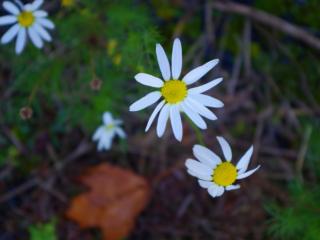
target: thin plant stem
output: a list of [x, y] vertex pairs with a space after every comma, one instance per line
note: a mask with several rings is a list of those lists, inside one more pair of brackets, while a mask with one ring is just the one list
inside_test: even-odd
[[204, 146], [205, 146], [204, 141], [203, 135], [202, 134], [199, 128], [186, 116], [187, 119], [189, 123], [193, 129], [195, 131], [197, 140], [199, 143], [200, 144]]

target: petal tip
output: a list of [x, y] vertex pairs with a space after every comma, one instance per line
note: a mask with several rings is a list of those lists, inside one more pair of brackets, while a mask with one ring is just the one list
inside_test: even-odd
[[176, 43], [181, 44], [181, 41], [177, 36], [174, 40], [174, 44], [178, 44]]
[[188, 158], [185, 162], [185, 166], [188, 168], [190, 168], [189, 165], [193, 163], [192, 162], [195, 160]]
[[131, 112], [134, 112], [134, 109], [132, 108], [132, 104], [129, 108], [130, 113]]
[[225, 139], [221, 136], [218, 136], [216, 137], [219, 142], [219, 140], [223, 140]]
[[193, 150], [196, 150], [203, 147], [205, 146], [199, 144], [195, 144], [193, 147]]
[[223, 80], [223, 78], [221, 77], [219, 78], [216, 79], [216, 80], [218, 83], [217, 84], [221, 83]]

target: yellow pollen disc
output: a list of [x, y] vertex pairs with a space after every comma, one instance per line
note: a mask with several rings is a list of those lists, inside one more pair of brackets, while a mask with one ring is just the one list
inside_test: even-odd
[[115, 127], [114, 124], [109, 124], [105, 126], [106, 130], [110, 130], [114, 128]]
[[25, 11], [23, 13], [22, 11], [18, 17], [18, 21], [20, 25], [24, 27], [28, 27], [32, 25], [33, 24], [35, 19], [32, 13], [33, 12]]
[[75, 4], [75, 0], [61, 0], [62, 6], [66, 7], [70, 7], [74, 5]]
[[223, 186], [228, 186], [235, 182], [235, 181], [237, 177], [237, 170], [235, 166], [232, 163], [228, 162], [223, 162], [216, 167], [213, 172], [212, 181], [218, 185]]
[[173, 104], [183, 101], [187, 95], [187, 88], [186, 84], [182, 81], [178, 80], [169, 80], [171, 81], [166, 81], [161, 89], [161, 93], [164, 98], [168, 103]]

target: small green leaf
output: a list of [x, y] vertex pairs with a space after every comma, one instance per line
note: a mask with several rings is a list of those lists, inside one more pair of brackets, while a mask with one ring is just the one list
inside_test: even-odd
[[29, 228], [28, 230], [30, 235], [30, 239], [33, 240], [56, 240], [58, 239], [56, 235], [55, 227], [56, 223], [53, 219], [52, 221], [51, 221], [47, 223], [43, 223], [29, 226]]

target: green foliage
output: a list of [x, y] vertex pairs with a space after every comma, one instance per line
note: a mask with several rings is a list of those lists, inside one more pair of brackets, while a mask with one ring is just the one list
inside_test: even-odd
[[32, 225], [28, 228], [30, 236], [30, 240], [56, 240], [58, 239], [56, 235], [55, 229], [56, 224], [55, 221], [49, 221], [51, 222], [40, 224]]
[[309, 121], [305, 124], [310, 128], [311, 128], [311, 134], [309, 142], [308, 151], [306, 157], [306, 163], [310, 169], [314, 172], [318, 180], [320, 179], [320, 147], [319, 149], [320, 143], [320, 133], [319, 135], [320, 129], [320, 122], [319, 120], [315, 120], [313, 121]]
[[[313, 49], [309, 48], [298, 42], [294, 41], [289, 37], [279, 31], [266, 28], [253, 20], [252, 24], [253, 34], [251, 49], [252, 65], [255, 70], [276, 79], [282, 97], [289, 100], [299, 98], [306, 100], [304, 95], [309, 94], [318, 102], [320, 102], [320, 95], [316, 93], [320, 92], [319, 77], [319, 60], [314, 55]], [[253, 2], [253, 7], [267, 12], [271, 14], [298, 25], [315, 32], [318, 31], [320, 22], [316, 13], [311, 10], [320, 8], [320, 2], [317, 0], [304, 1], [274, 0], [272, 1], [258, 0]], [[220, 39], [222, 48], [227, 52], [232, 54], [232, 61], [234, 61], [243, 47], [242, 41], [243, 37], [244, 17], [232, 15], [225, 26], [228, 30]], [[306, 85], [305, 89], [301, 89], [301, 85]]]
[[316, 240], [319, 239], [320, 233], [320, 210], [319, 205], [320, 191], [320, 187], [317, 186], [310, 188], [304, 185], [298, 183], [294, 183], [290, 188], [291, 198], [289, 206], [285, 208], [274, 204], [267, 207], [268, 210], [272, 217], [272, 220], [270, 221], [269, 232], [272, 236], [278, 239]]
[[[290, 199], [290, 203], [285, 207], [274, 204], [270, 204], [267, 208], [272, 217], [270, 222], [269, 233], [273, 236], [279, 239], [315, 240], [319, 239], [320, 233], [320, 209], [319, 205], [320, 193], [320, 187], [316, 181], [313, 185], [311, 180], [309, 184], [306, 183], [296, 182], [289, 186]], [[320, 137], [319, 133], [320, 129], [320, 122], [316, 120], [306, 119], [302, 119], [303, 126], [306, 131], [311, 131], [311, 135], [308, 144], [308, 150], [306, 156], [306, 170], [310, 171], [312, 176], [313, 173], [316, 179], [320, 179], [320, 152], [319, 148], [320, 142]]]
[[[31, 149], [35, 148], [38, 132], [50, 134], [50, 141], [54, 143], [56, 149], [60, 148], [59, 134], [64, 134], [75, 128], [79, 127], [90, 136], [101, 121], [103, 111], [111, 111], [116, 116], [128, 110], [128, 104], [137, 98], [140, 90], [139, 85], [135, 85], [139, 89], [130, 89], [128, 83], [134, 80], [134, 75], [141, 70], [153, 73], [156, 65], [154, 53], [155, 44], [160, 38], [157, 30], [149, 13], [142, 4], [133, 6], [131, 1], [80, 1], [74, 7], [66, 9], [62, 8], [54, 14], [50, 14], [50, 18], [54, 21], [56, 28], [53, 32], [53, 43], [46, 43], [44, 49], [40, 51], [30, 44], [20, 56], [14, 55], [14, 42], [7, 47], [1, 46], [0, 71], [9, 69], [8, 85], [2, 87], [10, 90], [14, 96], [0, 106], [0, 111], [4, 116], [6, 123], [22, 143]], [[30, 106], [33, 110], [33, 118], [24, 122], [19, 116], [19, 110], [25, 106]], [[102, 81], [101, 89], [97, 91], [90, 88], [90, 83], [94, 78]], [[14, 159], [5, 151], [0, 154], [0, 163]], [[15, 163], [30, 161], [37, 157], [31, 156], [27, 160], [16, 154], [14, 158]], [[15, 148], [4, 138], [0, 143], [4, 149]]]

